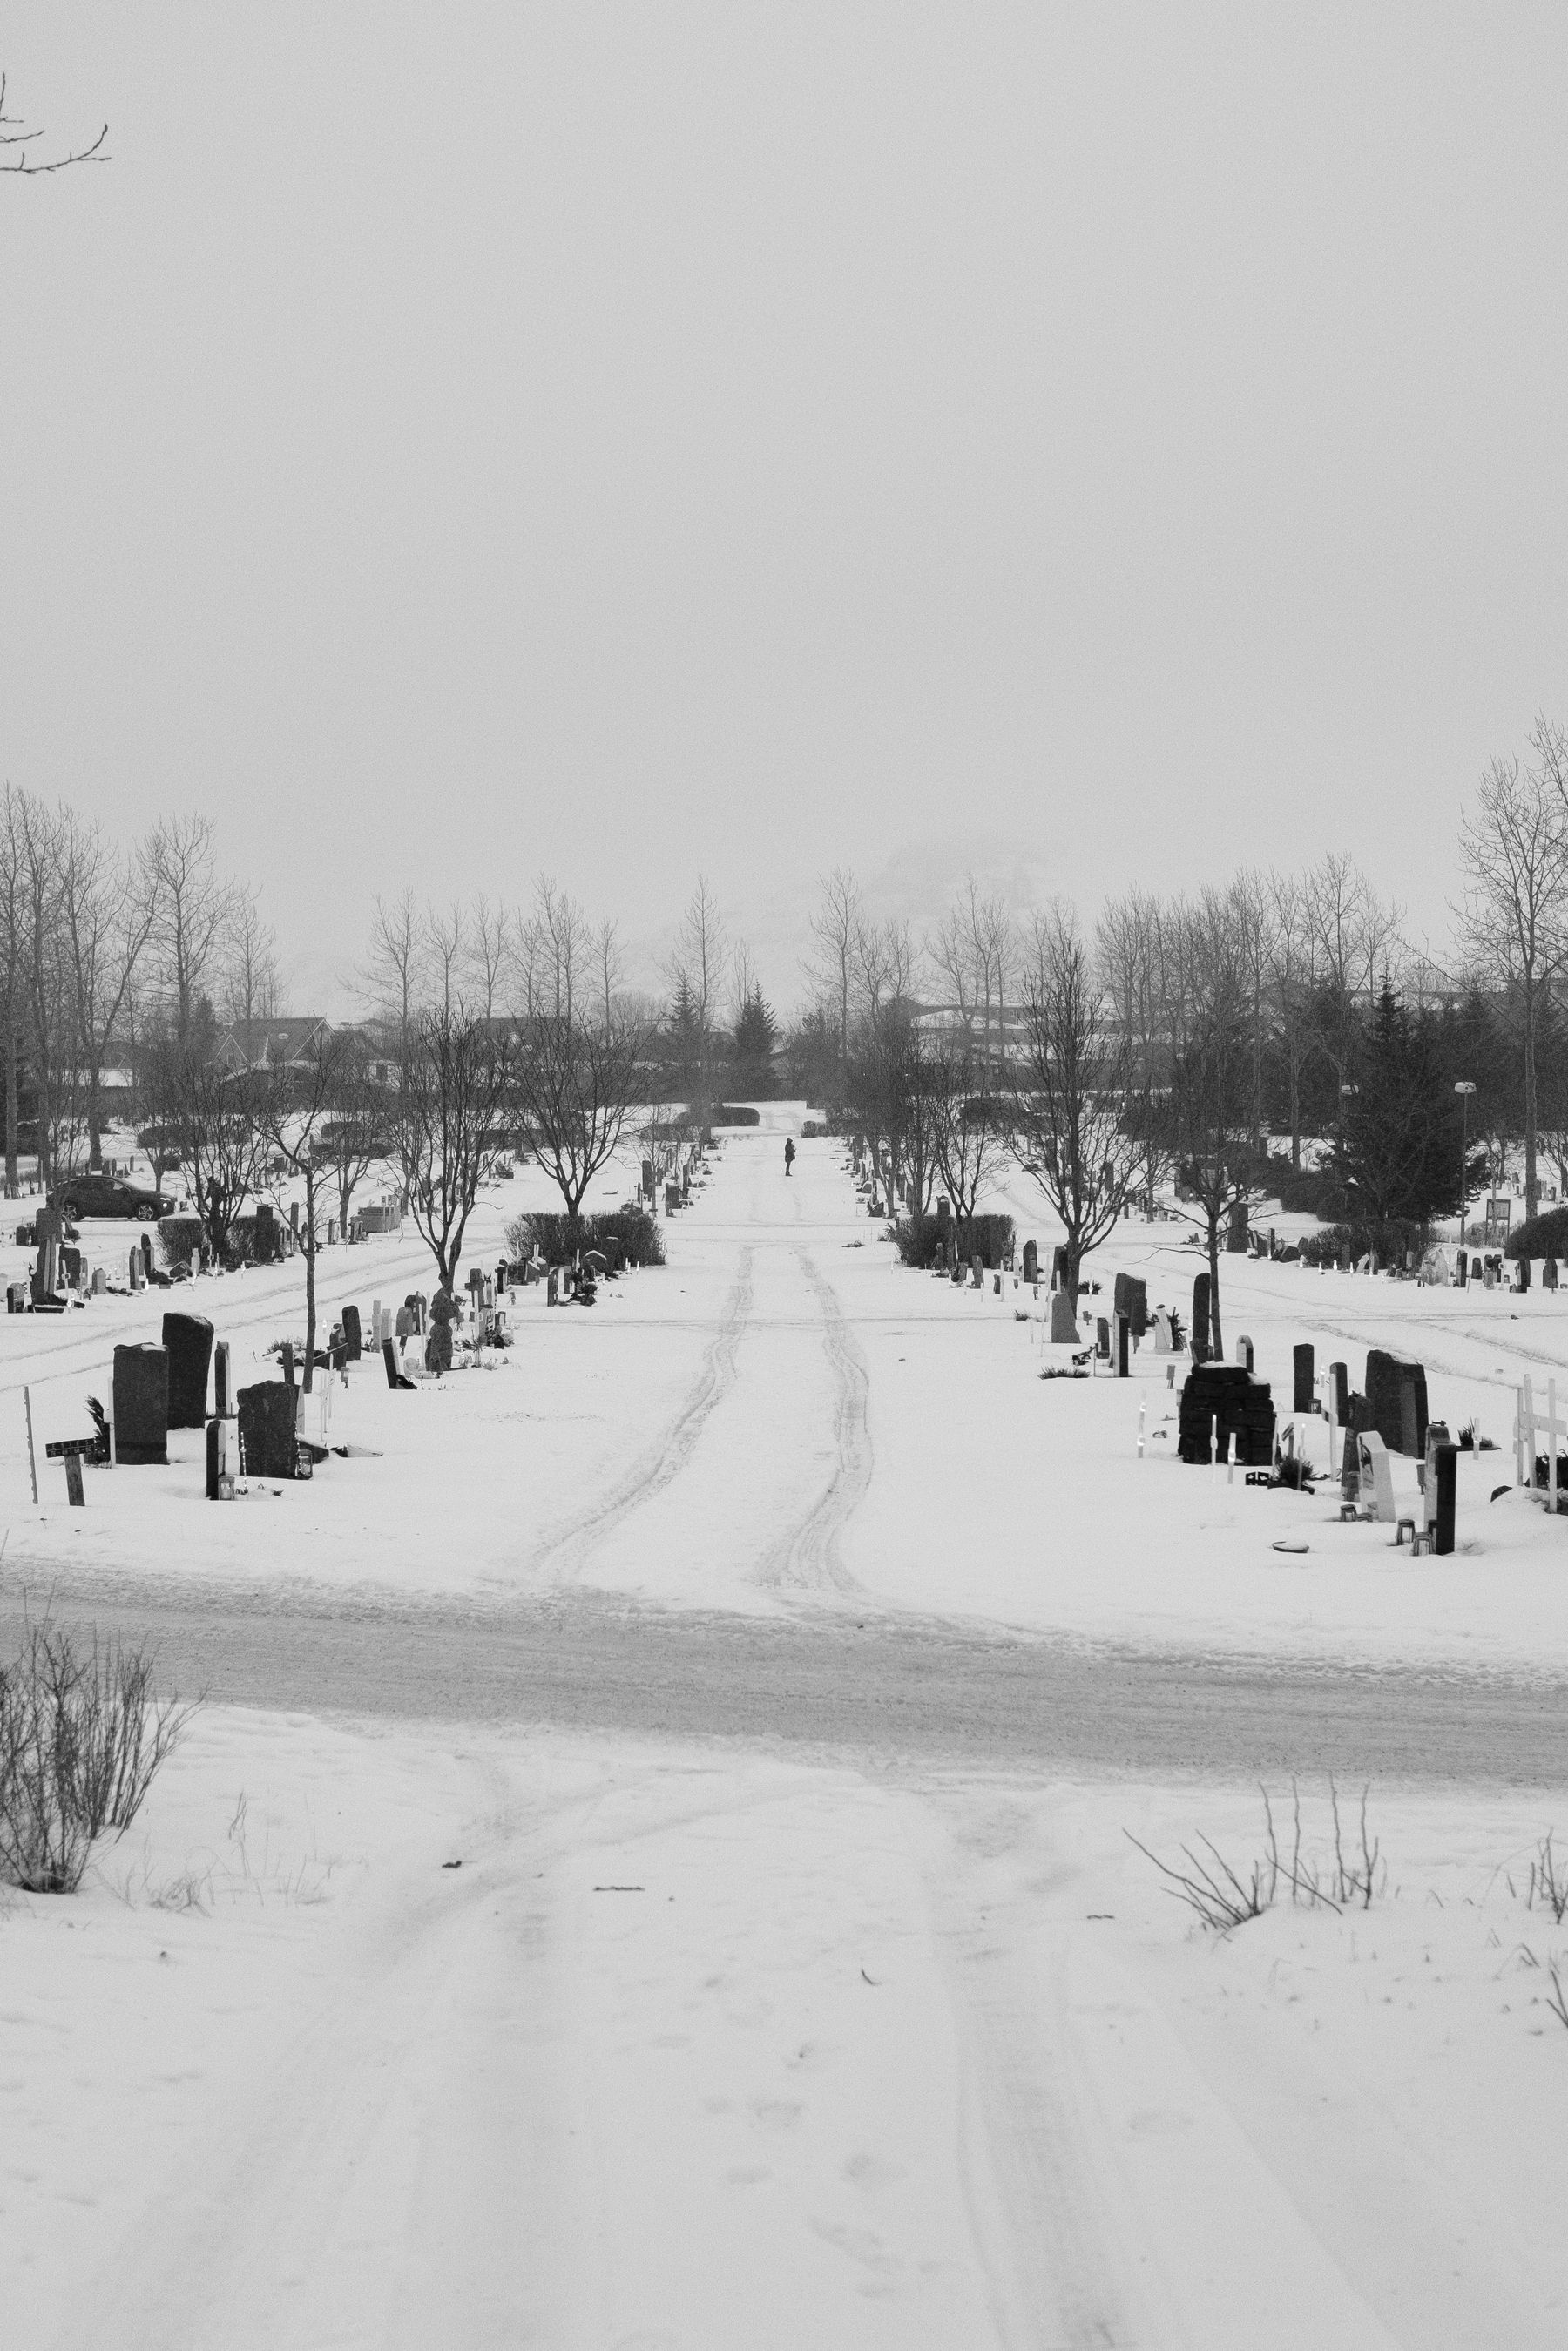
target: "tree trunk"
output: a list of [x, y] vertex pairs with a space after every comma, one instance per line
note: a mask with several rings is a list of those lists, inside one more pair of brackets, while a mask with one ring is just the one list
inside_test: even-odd
[[1527, 1219], [1535, 1216], [1537, 1194], [1537, 1125], [1538, 1113], [1536, 1061], [1536, 1013], [1532, 989], [1526, 997], [1524, 1089], [1525, 1100], [1525, 1215]]
[[305, 1249], [307, 1299], [307, 1322], [305, 1356], [302, 1385], [306, 1395], [312, 1391], [317, 1325], [315, 1190], [313, 1183], [307, 1178]]
[[1209, 1213], [1207, 1236], [1210, 1280], [1210, 1339], [1213, 1362], [1224, 1362], [1224, 1352], [1221, 1322], [1219, 1272], [1219, 1210]]

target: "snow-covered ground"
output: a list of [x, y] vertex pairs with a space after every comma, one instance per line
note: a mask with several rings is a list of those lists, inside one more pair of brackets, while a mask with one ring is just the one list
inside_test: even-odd
[[[1568, 1756], [1546, 1738], [1537, 1788], [1383, 1777], [1368, 1797], [1381, 1857], [1370, 1910], [1291, 1901], [1222, 1939], [1198, 1929], [1125, 1831], [1168, 1860], [1206, 1836], [1244, 1873], [1264, 1850], [1262, 1799], [1237, 1775], [1100, 1778], [860, 1737], [853, 1744], [426, 1719], [415, 1687], [395, 1715], [209, 1705], [122, 1844], [102, 1850], [77, 1899], [0, 1896], [0, 2310], [18, 2344], [661, 2346], [1556, 2345], [1568, 2323], [1554, 2178], [1568, 2037], [1548, 2003], [1568, 1932], [1525, 1898], [1531, 1863], [1568, 1784]], [[1228, 1259], [1225, 1318], [1287, 1400], [1295, 1339], [1360, 1369], [1372, 1343], [1422, 1353], [1436, 1414], [1479, 1422], [1505, 1448], [1465, 1466], [1456, 1556], [1417, 1562], [1320, 1503], [1176, 1465], [1165, 1364], [1141, 1353], [1133, 1382], [1047, 1383], [1022, 1293], [966, 1290], [899, 1269], [828, 1143], [808, 1142], [787, 1180], [780, 1139], [801, 1112], [774, 1104], [667, 1231], [671, 1263], [609, 1286], [591, 1311], [517, 1299], [517, 1343], [500, 1365], [394, 1395], [369, 1361], [333, 1396], [333, 1433], [372, 1450], [217, 1510], [203, 1502], [198, 1437], [174, 1437], [168, 1470], [89, 1471], [87, 1510], [71, 1512], [43, 1439], [75, 1429], [116, 1339], [155, 1333], [163, 1299], [104, 1301], [56, 1322], [8, 1317], [0, 1367], [0, 1614], [55, 1593], [166, 1593], [217, 1622], [225, 1594], [277, 1614], [331, 1610], [374, 1659], [378, 1620], [534, 1625], [549, 1606], [703, 1626], [702, 1667], [722, 1680], [722, 1627], [841, 1630], [874, 1695], [879, 1640], [946, 1625], [974, 1638], [1272, 1662], [1296, 1674], [1425, 1663], [1461, 1707], [1469, 1673], [1568, 1682], [1568, 1533], [1490, 1488], [1511, 1479], [1511, 1386], [1562, 1359], [1568, 1297], [1436, 1290]], [[267, 1343], [301, 1322], [298, 1265], [196, 1285], [246, 1379]], [[325, 1298], [395, 1301], [430, 1279], [411, 1232], [323, 1258]], [[1162, 1225], [1125, 1228], [1091, 1271], [1135, 1270], [1186, 1312], [1197, 1256]], [[465, 1262], [493, 1263], [505, 1220], [549, 1196], [523, 1175], [484, 1197]], [[1303, 1855], [1321, 1872], [1332, 1844], [1327, 1788], [1302, 1783]], [[26, 1382], [38, 1426], [43, 1502], [32, 1508], [20, 1406]], [[1012, 1186], [1021, 1232], [1051, 1241], [1050, 1221]], [[1292, 1837], [1288, 1770], [1270, 1787], [1284, 1850]]]

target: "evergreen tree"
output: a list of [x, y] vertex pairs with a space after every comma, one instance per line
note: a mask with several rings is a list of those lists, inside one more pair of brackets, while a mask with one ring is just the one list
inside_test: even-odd
[[773, 1014], [763, 997], [759, 985], [754, 986], [744, 1000], [734, 1029], [733, 1045], [737, 1092], [747, 1097], [766, 1098], [773, 1088], [772, 1062], [779, 1044], [779, 1031]]

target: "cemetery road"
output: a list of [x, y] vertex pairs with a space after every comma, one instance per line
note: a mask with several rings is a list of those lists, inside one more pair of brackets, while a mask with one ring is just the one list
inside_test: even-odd
[[[1038, 1637], [979, 1634], [931, 1620], [840, 1608], [781, 1617], [637, 1607], [591, 1592], [499, 1608], [257, 1595], [240, 1602], [214, 1589], [71, 1576], [56, 1584], [52, 1611], [61, 1624], [112, 1625], [155, 1646], [163, 1681], [216, 1703], [367, 1717], [614, 1730], [650, 1738], [758, 1740], [883, 1760], [946, 1759], [1000, 1769], [1234, 1780], [1327, 1772], [1358, 1780], [1542, 1787], [1568, 1784], [1568, 1687], [1515, 1677], [1088, 1649]], [[13, 1612], [0, 1633], [10, 1643], [20, 1622]]]

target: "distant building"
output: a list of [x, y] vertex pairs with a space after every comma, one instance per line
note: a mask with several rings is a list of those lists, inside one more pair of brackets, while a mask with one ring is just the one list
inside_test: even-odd
[[282, 1016], [268, 1019], [258, 1019], [233, 1023], [220, 1034], [214, 1059], [235, 1076], [250, 1071], [312, 1068], [319, 1059], [331, 1025], [321, 1016]]

